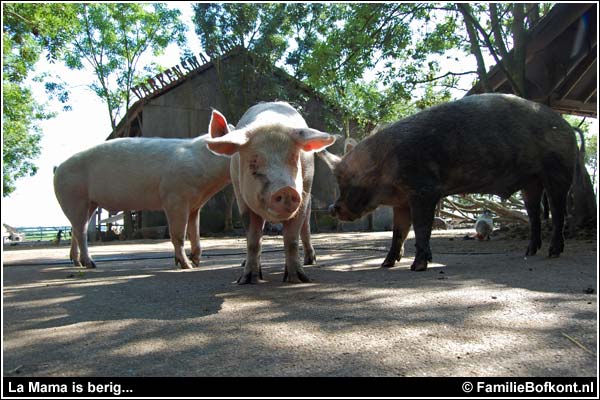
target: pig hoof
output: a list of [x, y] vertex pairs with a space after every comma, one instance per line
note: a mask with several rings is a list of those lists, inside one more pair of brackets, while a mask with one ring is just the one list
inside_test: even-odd
[[557, 245], [551, 245], [549, 249], [549, 257], [552, 258], [558, 258], [563, 251], [564, 249], [564, 244], [559, 244]]
[[411, 266], [410, 270], [411, 269], [413, 271], [425, 271], [427, 268], [427, 261], [415, 261]]
[[83, 266], [81, 262], [78, 260], [73, 260], [73, 265], [76, 267], [81, 267]]
[[266, 281], [262, 280], [262, 275], [260, 272], [259, 275], [258, 275], [252, 272], [244, 274], [235, 282], [240, 285], [249, 284], [265, 283]]
[[557, 249], [551, 247], [549, 250], [548, 258], [558, 258], [560, 255], [561, 251]]
[[[258, 272], [259, 276], [259, 280], [263, 280], [262, 268], [262, 264], [260, 264], [259, 267]], [[244, 269], [246, 264], [246, 260], [244, 260], [241, 265], [242, 269]], [[239, 279], [238, 280], [239, 282]]]
[[533, 247], [529, 246], [527, 250], [525, 256], [535, 256], [537, 252], [538, 248], [539, 247]]
[[85, 264], [85, 267], [88, 269], [92, 269], [96, 268], [96, 266], [95, 262], [91, 261], [90, 262]]
[[313, 255], [312, 257], [305, 257], [304, 261], [304, 265], [315, 265], [316, 263], [316, 256]]
[[395, 260], [392, 259], [392, 260], [386, 258], [381, 265], [382, 268], [391, 268], [395, 266]]
[[181, 269], [193, 269], [193, 266], [188, 262], [183, 262], [180, 260], [176, 258], [175, 259], [175, 267], [181, 266]]
[[284, 273], [283, 282], [294, 283], [308, 283], [313, 281], [304, 273], [300, 272], [299, 272], [292, 274], [287, 273], [287, 267]]

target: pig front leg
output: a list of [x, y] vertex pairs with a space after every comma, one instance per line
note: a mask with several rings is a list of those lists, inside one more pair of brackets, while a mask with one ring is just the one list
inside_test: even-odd
[[432, 255], [430, 247], [430, 240], [436, 205], [440, 197], [427, 193], [425, 194], [416, 194], [409, 197], [410, 210], [415, 234], [415, 242], [416, 252], [414, 261], [411, 266], [411, 270], [416, 271], [423, 271], [427, 269], [427, 265], [432, 259]]
[[242, 216], [247, 233], [247, 257], [243, 264], [243, 272], [241, 276], [237, 281], [238, 284], [252, 284], [264, 282], [262, 279], [262, 273], [260, 264], [262, 237], [265, 221], [263, 218], [253, 212], [249, 209], [246, 209]]
[[399, 261], [404, 254], [404, 243], [411, 227], [411, 216], [409, 207], [393, 207], [393, 236], [390, 249], [386, 257], [381, 266], [385, 268], [389, 268], [394, 267], [396, 261]]
[[312, 265], [316, 264], [316, 256], [314, 248], [311, 243], [310, 221], [311, 211], [310, 199], [309, 203], [302, 227], [300, 233], [303, 246], [304, 254], [304, 265]]
[[200, 233], [200, 209], [192, 211], [189, 215], [187, 225], [187, 232], [188, 236], [191, 246], [191, 262], [198, 268], [201, 256]]
[[304, 271], [299, 254], [299, 241], [300, 231], [304, 222], [305, 215], [297, 215], [296, 217], [283, 223], [283, 233], [285, 256], [285, 265], [283, 281], [285, 282], [294, 283], [310, 282], [310, 280]]

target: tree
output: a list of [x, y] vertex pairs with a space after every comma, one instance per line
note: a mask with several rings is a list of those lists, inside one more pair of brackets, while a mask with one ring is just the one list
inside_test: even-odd
[[[148, 52], [158, 56], [173, 41], [183, 46], [185, 27], [179, 19], [180, 11], [168, 8], [162, 3], [145, 4], [139, 3], [90, 3], [72, 5], [76, 8], [80, 30], [69, 45], [69, 52], [65, 54], [64, 59], [67, 66], [73, 69], [82, 69], [86, 64], [92, 67], [98, 80], [89, 85], [93, 92], [105, 102], [113, 130], [121, 116], [127, 112], [131, 104], [131, 95], [141, 68], [139, 64], [141, 57]], [[145, 73], [152, 72], [146, 69]]]
[[37, 169], [33, 161], [40, 153], [39, 145], [41, 134], [38, 124], [41, 120], [50, 118], [54, 115], [48, 112], [45, 106], [35, 101], [29, 88], [25, 82], [42, 54], [46, 50], [48, 59], [52, 61], [59, 57], [68, 39], [75, 28], [75, 17], [69, 5], [54, 3], [2, 3], [3, 21], [3, 84], [2, 88], [3, 98], [3, 196], [7, 196], [14, 192], [16, 180], [22, 177], [35, 174]]
[[[381, 3], [377, 4], [333, 4], [328, 6], [326, 14], [321, 8], [307, 8], [308, 17], [298, 26], [305, 36], [298, 40], [299, 48], [288, 57], [297, 77], [303, 78], [309, 85], [324, 93], [347, 110], [346, 121], [352, 116], [362, 121], [365, 135], [378, 123], [390, 122], [417, 110], [420, 102], [408, 105], [414, 98], [415, 88], [421, 84], [429, 85], [439, 70], [439, 65], [428, 57], [433, 54], [440, 54], [455, 44], [456, 19], [452, 17], [436, 20], [430, 16], [434, 5], [411, 3]], [[422, 90], [421, 105], [432, 102], [432, 98], [424, 100], [432, 91]], [[415, 24], [423, 24], [422, 34], [415, 35]], [[440, 94], [442, 98], [449, 98], [448, 92]], [[367, 78], [367, 74], [374, 74], [375, 78]]]
[[290, 31], [290, 18], [287, 12], [290, 6], [280, 3], [249, 3], [245, 4], [217, 3], [198, 3], [193, 6], [196, 31], [200, 38], [203, 48], [210, 60], [227, 53], [236, 48], [250, 50], [259, 55], [266, 57], [273, 63], [280, 59], [287, 48], [287, 37]]
[[475, 57], [477, 64], [477, 74], [485, 93], [492, 91], [488, 81], [488, 68], [485, 62], [485, 55], [491, 56], [504, 73], [510, 84], [514, 94], [524, 98], [528, 98], [526, 88], [525, 63], [526, 51], [529, 40], [529, 32], [537, 23], [551, 8], [552, 4], [498, 3], [480, 4], [472, 5], [468, 3], [459, 3], [446, 6], [450, 13], [458, 11], [462, 16], [468, 36], [468, 45], [470, 53]]
[[[468, 37], [467, 43], [470, 53], [475, 57], [477, 64], [477, 74], [483, 92], [491, 92], [492, 88], [488, 81], [488, 69], [485, 63], [485, 54], [490, 55], [507, 78], [513, 93], [524, 98], [530, 98], [526, 84], [526, 53], [531, 31], [542, 17], [551, 10], [552, 4], [500, 3], [478, 4], [459, 3], [446, 6], [447, 10], [451, 13], [459, 12], [462, 16]], [[576, 226], [588, 225], [596, 216], [596, 201], [592, 183], [586, 169], [584, 160], [578, 160], [575, 176], [571, 190], [572, 206], [569, 211]]]
[[[392, 121], [402, 115], [402, 111], [416, 108], [415, 104], [407, 107], [415, 86], [429, 81], [428, 76], [434, 76], [440, 66], [428, 59], [428, 55], [441, 52], [454, 45], [456, 18], [448, 17], [429, 25], [429, 10], [434, 6], [427, 4], [297, 4], [199, 4], [194, 6], [196, 29], [208, 57], [213, 59], [236, 48], [246, 49], [274, 64], [280, 64], [294, 76], [326, 96], [345, 110], [346, 134], [348, 134], [350, 116], [362, 122], [364, 134], [378, 123]], [[415, 38], [411, 26], [418, 20], [429, 26], [425, 33]], [[432, 91], [423, 91], [424, 96], [431, 95]], [[375, 72], [375, 78], [365, 76]], [[240, 71], [242, 77], [247, 71]]]

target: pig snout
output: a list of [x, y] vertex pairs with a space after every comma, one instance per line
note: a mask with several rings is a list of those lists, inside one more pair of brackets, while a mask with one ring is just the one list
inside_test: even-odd
[[353, 221], [361, 217], [364, 214], [354, 212], [349, 210], [345, 202], [341, 201], [337, 201], [336, 203], [329, 205], [328, 209], [330, 216], [342, 221]]
[[288, 186], [278, 190], [274, 193], [271, 196], [269, 208], [276, 214], [283, 219], [287, 219], [293, 216], [299, 208], [301, 201], [301, 197], [297, 190], [292, 187]]

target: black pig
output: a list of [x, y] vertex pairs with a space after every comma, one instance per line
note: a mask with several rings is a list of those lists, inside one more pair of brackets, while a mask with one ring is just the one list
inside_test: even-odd
[[526, 255], [534, 255], [541, 246], [540, 200], [544, 190], [548, 193], [553, 219], [553, 233], [549, 251], [549, 257], [558, 257], [564, 248], [563, 230], [566, 200], [574, 172], [577, 148], [573, 129], [561, 116], [546, 106], [511, 95], [497, 94], [482, 94], [435, 106], [392, 124], [364, 140], [340, 160], [329, 154], [322, 157], [330, 160], [339, 185], [340, 197], [330, 208], [332, 214], [342, 220], [354, 220], [382, 205], [393, 206], [393, 237], [391, 247], [383, 263], [382, 267], [392, 267], [403, 255], [403, 244], [413, 223], [416, 240], [416, 255], [410, 270], [423, 271], [432, 257], [429, 243], [436, 204], [443, 196], [466, 193], [494, 194], [506, 198], [518, 190], [522, 191], [530, 223], [530, 239]]

